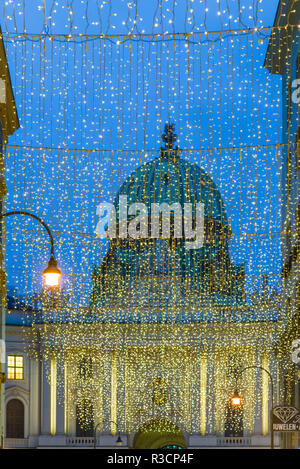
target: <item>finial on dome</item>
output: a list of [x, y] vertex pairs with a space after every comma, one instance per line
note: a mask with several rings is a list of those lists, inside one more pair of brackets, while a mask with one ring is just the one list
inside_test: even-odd
[[162, 134], [162, 139], [165, 144], [165, 148], [168, 150], [170, 150], [174, 147], [173, 146], [177, 139], [177, 135], [174, 132], [174, 123], [170, 124], [165, 124], [164, 134]]
[[169, 122], [169, 124], [165, 124], [164, 132], [162, 135], [162, 140], [165, 144], [165, 148], [161, 148], [161, 155], [164, 156], [177, 156], [178, 149], [178, 145], [173, 149], [174, 144], [177, 140], [177, 136], [174, 132], [175, 128], [174, 123], [170, 124]]

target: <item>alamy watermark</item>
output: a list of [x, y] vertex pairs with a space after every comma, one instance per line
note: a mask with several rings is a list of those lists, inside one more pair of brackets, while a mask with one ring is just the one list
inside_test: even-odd
[[150, 209], [150, 214], [147, 206], [143, 203], [135, 203], [128, 205], [127, 195], [119, 196], [118, 223], [115, 205], [107, 202], [101, 203], [97, 206], [97, 214], [99, 218], [95, 231], [96, 235], [102, 239], [107, 238], [112, 239], [116, 238], [123, 239], [129, 238], [136, 239], [167, 239], [171, 237], [178, 239], [185, 239], [185, 244], [187, 249], [198, 249], [202, 247], [204, 242], [204, 204], [199, 202], [195, 204], [189, 203], [184, 203], [182, 208], [181, 203], [174, 203], [170, 205], [166, 203], [152, 203]]
[[291, 98], [293, 103], [295, 104], [299, 104], [300, 102], [300, 79], [294, 79], [292, 83], [292, 89], [295, 89], [293, 90]]
[[6, 361], [6, 356], [5, 341], [1, 339], [0, 340], [0, 363], [4, 364]]
[[0, 103], [4, 103], [5, 105], [6, 101], [6, 84], [4, 80], [2, 79], [0, 79]]

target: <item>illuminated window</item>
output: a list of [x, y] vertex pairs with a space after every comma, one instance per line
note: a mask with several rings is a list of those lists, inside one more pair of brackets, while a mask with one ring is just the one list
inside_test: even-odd
[[8, 355], [7, 360], [7, 378], [11, 380], [23, 380], [24, 374], [24, 363], [23, 356], [19, 355]]

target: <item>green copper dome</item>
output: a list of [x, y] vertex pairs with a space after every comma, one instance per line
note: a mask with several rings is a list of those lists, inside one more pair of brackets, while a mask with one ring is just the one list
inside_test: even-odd
[[166, 203], [170, 205], [177, 202], [182, 206], [186, 203], [190, 203], [194, 205], [198, 202], [204, 203], [204, 215], [206, 220], [214, 221], [223, 226], [228, 226], [227, 217], [222, 198], [216, 186], [210, 177], [198, 166], [179, 157], [180, 151], [177, 147], [174, 150], [171, 145], [176, 139], [176, 135], [174, 135], [174, 125], [166, 125], [165, 132], [162, 137], [166, 143], [166, 147], [161, 149], [159, 157], [137, 168], [126, 180], [122, 185], [118, 193], [114, 203], [118, 214], [118, 204], [120, 195], [126, 195], [128, 199], [128, 204], [139, 203], [144, 203], [150, 209], [152, 203]]
[[[231, 233], [221, 195], [211, 178], [198, 166], [180, 158], [180, 149], [173, 147], [177, 137], [174, 133], [174, 125], [166, 125], [162, 138], [165, 144], [158, 157], [134, 170], [120, 188], [114, 202], [116, 214], [116, 236], [109, 239], [109, 249], [101, 266], [94, 267], [93, 274], [94, 287], [91, 304], [97, 305], [104, 304], [112, 291], [117, 292], [112, 296], [117, 299], [119, 289], [128, 291], [131, 287], [135, 289], [144, 278], [149, 285], [144, 284], [141, 290], [148, 288], [149, 298], [154, 298], [155, 294], [150, 292], [152, 279], [157, 279], [167, 285], [169, 281], [176, 279], [177, 284], [186, 291], [196, 291], [205, 295], [213, 295], [214, 301], [232, 304], [243, 300], [244, 266], [232, 265], [229, 257], [228, 244]], [[204, 219], [204, 241], [195, 247], [190, 248], [184, 227], [181, 237], [175, 236], [175, 215], [170, 217], [171, 235], [167, 237], [161, 236], [161, 230], [158, 236], [152, 236], [153, 221], [151, 215], [153, 204], [167, 204], [169, 207], [176, 203], [181, 205], [182, 211], [179, 215], [183, 228], [185, 220], [185, 204], [191, 204], [193, 230], [198, 222], [196, 207], [203, 203]], [[146, 209], [147, 227], [139, 237], [123, 236], [124, 223], [118, 208], [122, 197], [127, 201], [126, 215], [131, 204], [143, 204]], [[131, 219], [127, 214], [127, 228], [136, 214]], [[124, 292], [119, 294], [123, 298]]]
[[[173, 145], [177, 137], [174, 133], [174, 125], [165, 125], [165, 132], [162, 137], [166, 148], [161, 148], [159, 157], [137, 168], [126, 180], [122, 185], [116, 197], [114, 204], [116, 211], [117, 227], [120, 220], [119, 205], [120, 197], [126, 196], [128, 207], [135, 203], [143, 203], [151, 214], [152, 204], [167, 204], [171, 206], [175, 203], [179, 203], [182, 208], [182, 226], [184, 226], [184, 204], [191, 203], [194, 226], [196, 222], [196, 207], [198, 203], [204, 204], [204, 245], [199, 249], [186, 249], [186, 239], [170, 239], [169, 243], [180, 257], [181, 261], [181, 273], [197, 274], [199, 270], [199, 265], [210, 261], [222, 250], [227, 250], [228, 241], [230, 237], [230, 229], [228, 225], [226, 213], [220, 193], [211, 178], [198, 166], [179, 157], [180, 151], [177, 146], [174, 150]], [[151, 253], [165, 248], [165, 240], [151, 240], [151, 222], [149, 218], [149, 230], [143, 239], [120, 239], [110, 241], [110, 245], [119, 261], [127, 265], [132, 264], [134, 269], [138, 268], [141, 259]], [[160, 251], [159, 257], [163, 258]], [[165, 273], [166, 268], [162, 268]]]

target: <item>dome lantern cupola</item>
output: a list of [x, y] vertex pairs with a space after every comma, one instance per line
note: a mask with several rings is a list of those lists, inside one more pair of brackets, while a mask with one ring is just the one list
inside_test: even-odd
[[[184, 281], [185, 287], [206, 294], [225, 295], [230, 303], [237, 296], [243, 300], [244, 266], [231, 264], [228, 248], [231, 232], [222, 197], [215, 183], [205, 171], [197, 165], [181, 157], [178, 146], [174, 147], [177, 137], [174, 131], [174, 124], [166, 123], [162, 137], [165, 146], [160, 148], [159, 156], [135, 169], [122, 184], [114, 200], [116, 235], [109, 240], [109, 249], [100, 268], [94, 269], [95, 295], [101, 296], [100, 291], [109, 290], [115, 281], [130, 285], [143, 279], [151, 285], [150, 279], [163, 277], [165, 286], [169, 285], [167, 279], [171, 281], [176, 277], [179, 282]], [[185, 211], [188, 205], [192, 218], [193, 228], [200, 222], [197, 218], [197, 207], [200, 203], [203, 208], [203, 218], [204, 236], [202, 246], [190, 248], [189, 239], [185, 230]], [[135, 221], [136, 212], [131, 219], [130, 208], [142, 203], [146, 213], [143, 219], [146, 228], [140, 231], [140, 235], [132, 237], [128, 226]], [[168, 237], [164, 236], [162, 228], [163, 222], [162, 217], [163, 209], [166, 205], [168, 209], [170, 230]], [[181, 217], [181, 233], [175, 235], [175, 215], [170, 208], [176, 205], [181, 207], [178, 217]], [[154, 233], [152, 211], [154, 205], [160, 207], [159, 218], [160, 229]], [[124, 205], [120, 212], [120, 201], [126, 199], [127, 227], [125, 237], [120, 227], [124, 228]], [[100, 298], [92, 300], [98, 304]]]
[[179, 149], [177, 145], [174, 149], [173, 147], [177, 139], [177, 135], [174, 132], [174, 123], [170, 124], [165, 124], [165, 127], [164, 132], [162, 135], [162, 140], [165, 144], [165, 148], [161, 147], [161, 154], [160, 152], [161, 157], [166, 158], [172, 158], [170, 157], [177, 158], [179, 155]]

